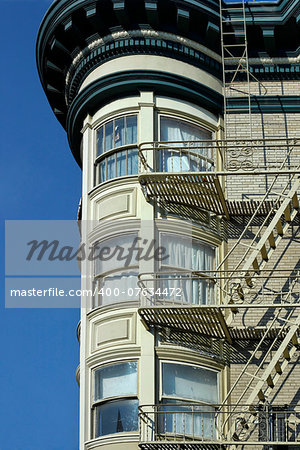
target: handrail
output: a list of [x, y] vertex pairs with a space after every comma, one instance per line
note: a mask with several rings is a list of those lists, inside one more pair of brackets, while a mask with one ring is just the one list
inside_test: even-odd
[[[241, 277], [250, 276], [257, 273], [253, 270], [247, 270], [243, 271], [239, 270], [234, 271], [230, 270], [225, 271], [207, 270], [199, 271], [175, 270], [171, 270], [160, 272], [147, 272], [138, 274], [138, 286], [140, 289], [140, 303], [142, 303], [142, 298], [149, 295], [155, 300], [156, 296], [153, 293], [153, 287], [149, 288], [149, 284], [157, 283], [167, 281], [171, 285], [178, 282], [182, 283], [192, 281], [206, 282], [219, 289], [219, 293], [222, 297], [217, 298], [217, 293], [215, 290], [214, 302], [210, 302], [208, 306], [217, 306], [224, 309], [232, 308], [232, 304], [225, 302], [224, 296], [231, 298], [232, 294], [231, 288], [228, 283], [236, 280], [239, 284]], [[258, 283], [249, 292], [249, 297], [255, 296], [255, 303], [249, 303], [244, 300], [243, 303], [238, 303], [238, 308], [243, 307], [247, 308], [256, 307], [277, 307], [286, 305], [295, 307], [295, 305], [287, 301], [286, 297], [290, 294], [295, 294], [292, 288], [300, 279], [300, 271], [297, 269], [292, 270], [282, 269], [270, 269], [268, 270], [262, 270], [260, 274], [255, 276]], [[164, 300], [165, 296], [159, 299], [160, 306]], [[192, 302], [184, 301], [185, 305], [190, 304], [196, 306]], [[181, 302], [176, 298], [176, 306]], [[274, 285], [274, 281], [278, 281], [279, 285]], [[272, 287], [269, 285], [272, 276]], [[169, 307], [171, 300], [167, 300]], [[267, 302], [262, 303], [267, 297]], [[275, 303], [272, 304], [272, 298]], [[150, 303], [153, 305], [153, 299]]]
[[[250, 417], [250, 406], [255, 412], [257, 420], [249, 423], [249, 427], [244, 429], [244, 435], [239, 437], [239, 445], [257, 445], [278, 443], [291, 445], [300, 441], [300, 409], [299, 405], [266, 404], [255, 407], [249, 404], [240, 404], [238, 410], [235, 403], [226, 405], [226, 410], [221, 411], [218, 404], [204, 402], [186, 401], [179, 401], [175, 403], [146, 404], [139, 406], [140, 436], [140, 443], [160, 442], [163, 449], [163, 442], [179, 442], [186, 441], [191, 443], [230, 443], [235, 444], [231, 433], [222, 434], [220, 431], [229, 414], [231, 418], [231, 426], [235, 431], [243, 425], [242, 417], [246, 414]], [[267, 425], [267, 430], [265, 436], [260, 435], [260, 423]]]
[[[290, 153], [295, 148], [300, 147], [300, 138], [275, 138], [273, 139], [261, 139], [253, 140], [249, 139], [239, 140], [234, 139], [218, 140], [177, 141], [149, 141], [143, 142], [138, 145], [138, 150], [140, 162], [143, 166], [144, 172], [140, 170], [140, 174], [149, 172], [154, 173], [158, 172], [154, 161], [151, 160], [152, 167], [147, 157], [147, 153], [163, 152], [165, 151], [172, 152], [176, 151], [190, 157], [198, 159], [212, 165], [208, 171], [223, 175], [229, 175], [244, 173], [250, 175], [253, 171], [277, 168], [277, 171], [283, 172], [283, 165], [278, 161], [268, 161], [264, 164], [264, 160], [266, 155], [262, 153], [262, 157], [260, 163], [256, 165], [252, 163], [245, 166], [242, 163], [239, 168], [234, 165], [225, 164], [227, 156], [232, 156], [238, 151], [242, 152], [247, 160], [249, 152], [255, 156], [266, 149], [272, 149], [272, 159], [276, 153], [276, 149], [280, 149], [284, 146], [288, 150], [288, 154], [285, 160], [290, 168], [294, 167], [289, 160]], [[211, 152], [212, 158], [194, 151], [198, 144], [199, 150]], [[220, 158], [221, 167], [223, 167], [223, 171], [217, 171], [217, 159]], [[170, 169], [169, 173], [173, 173]]]

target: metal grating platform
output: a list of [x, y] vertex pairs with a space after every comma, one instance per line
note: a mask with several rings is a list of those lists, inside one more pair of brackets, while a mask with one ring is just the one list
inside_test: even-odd
[[219, 450], [224, 449], [227, 447], [222, 444], [211, 443], [191, 442], [192, 443], [179, 441], [175, 442], [165, 442], [167, 441], [162, 442], [158, 441], [157, 442], [152, 442], [140, 443], [139, 446], [141, 449], [150, 450], [164, 450], [162, 449], [171, 450]]
[[147, 197], [156, 199], [162, 207], [168, 210], [168, 206], [171, 205], [174, 213], [174, 204], [180, 209], [180, 205], [198, 208], [229, 218], [229, 214], [227, 208], [223, 192], [218, 178], [214, 173], [204, 173], [146, 173], [139, 176], [140, 183], [144, 188], [144, 192]]
[[220, 306], [194, 306], [178, 307], [154, 306], [152, 307], [145, 307], [138, 310], [140, 317], [147, 327], [154, 326], [170, 330], [166, 334], [171, 339], [176, 339], [190, 344], [195, 343], [195, 339], [190, 340], [193, 336], [197, 337], [198, 345], [202, 337], [207, 338], [225, 339], [230, 343], [243, 340], [260, 340], [264, 335], [266, 340], [272, 340], [276, 338], [284, 339], [286, 333], [279, 327], [271, 328], [265, 336], [266, 327], [228, 327]]
[[147, 326], [152, 326], [169, 327], [173, 329], [190, 333], [196, 333], [204, 336], [222, 339], [227, 339], [230, 343], [232, 340], [225, 319], [220, 309], [217, 307], [206, 306], [196, 307], [186, 306], [188, 307], [153, 307], [139, 308], [138, 313]]
[[[254, 200], [227, 200], [226, 202], [229, 215], [232, 216], [252, 216], [258, 207], [261, 202]], [[275, 201], [265, 200], [261, 205], [259, 210], [256, 215], [259, 216], [264, 216], [268, 214], [274, 207]], [[280, 206], [281, 202], [277, 205], [277, 209]]]
[[[264, 335], [266, 331], [266, 327], [250, 327], [246, 328], [230, 327], [229, 330], [231, 338], [235, 341], [240, 340], [260, 340]], [[275, 327], [270, 329], [265, 337], [267, 339], [273, 340], [277, 337], [280, 331], [280, 327]], [[282, 334], [282, 340], [287, 332], [283, 333]]]

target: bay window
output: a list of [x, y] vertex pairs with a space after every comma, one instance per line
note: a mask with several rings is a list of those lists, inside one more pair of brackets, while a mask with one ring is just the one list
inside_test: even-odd
[[97, 131], [97, 148], [95, 164], [96, 173], [95, 176], [95, 183], [96, 185], [113, 178], [129, 175], [138, 174], [137, 127], [137, 115], [127, 115], [109, 121], [102, 125]]
[[161, 143], [160, 156], [160, 171], [165, 172], [174, 172], [207, 171], [212, 170], [214, 156], [212, 147], [210, 142], [212, 138], [212, 132], [204, 128], [180, 119], [164, 116], [160, 116], [160, 140], [164, 142], [171, 142], [167, 145]]
[[[176, 294], [179, 289], [180, 295], [174, 300], [177, 302], [195, 304], [212, 304], [215, 302], [214, 293], [214, 279], [209, 271], [213, 271], [215, 266], [215, 247], [201, 241], [190, 238], [169, 233], [161, 233], [160, 240], [161, 246], [165, 248], [167, 257], [162, 261], [160, 279], [161, 277], [161, 288], [165, 290], [169, 295], [173, 290], [169, 288], [174, 288]], [[193, 271], [198, 273], [193, 275]], [[201, 279], [201, 272], [203, 276]]]
[[93, 408], [94, 421], [94, 437], [123, 432], [133, 432], [138, 430], [138, 410], [137, 387], [137, 362], [135, 361], [108, 365], [94, 371], [94, 389]]
[[167, 362], [161, 362], [161, 410], [159, 427], [160, 433], [164, 434], [168, 433], [179, 435], [210, 439], [215, 439], [216, 435], [215, 416], [215, 406], [218, 402], [218, 372], [198, 366]]
[[137, 233], [129, 233], [127, 234], [122, 234], [98, 243], [94, 247], [94, 291], [97, 293], [94, 300], [95, 306], [100, 306], [127, 301], [133, 301], [138, 299], [137, 279], [138, 273], [138, 269], [137, 250], [131, 250], [137, 238]]

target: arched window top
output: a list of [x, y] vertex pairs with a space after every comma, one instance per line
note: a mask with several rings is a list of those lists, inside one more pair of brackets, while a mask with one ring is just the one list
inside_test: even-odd
[[161, 116], [160, 121], [160, 133], [161, 141], [193, 141], [208, 140], [212, 139], [212, 132], [200, 126], [190, 122], [178, 118], [165, 116]]

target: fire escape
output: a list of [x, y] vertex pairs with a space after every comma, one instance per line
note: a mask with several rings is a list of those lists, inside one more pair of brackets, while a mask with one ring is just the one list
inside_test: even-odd
[[[193, 347], [209, 344], [212, 352], [233, 354], [235, 346], [247, 343], [249, 350], [247, 359], [220, 405], [191, 404], [166, 410], [163, 405], [140, 406], [140, 449], [179, 449], [242, 448], [249, 445], [253, 448], [275, 448], [282, 445], [300, 446], [300, 407], [273, 405], [272, 394], [287, 373], [293, 356], [299, 348], [300, 304], [300, 274], [298, 270], [278, 269], [271, 265], [274, 261], [273, 254], [280, 255], [280, 244], [297, 218], [299, 210], [300, 160], [299, 156], [300, 142], [294, 139], [269, 139], [253, 140], [252, 135], [250, 77], [248, 62], [245, 10], [245, 2], [225, 4], [220, 0], [221, 41], [223, 68], [225, 140], [174, 142], [151, 142], [140, 144], [139, 151], [141, 167], [139, 179], [145, 198], [163, 211], [196, 220], [207, 218], [211, 224], [241, 220], [246, 224], [244, 230], [213, 272], [148, 273], [139, 275], [142, 294], [139, 315], [146, 328], [155, 327], [165, 341], [174, 342]], [[178, 301], [176, 297], [160, 295], [166, 286], [180, 286], [184, 292], [190, 292], [192, 285], [199, 288], [199, 300], [204, 289], [207, 294], [205, 304], [193, 304], [185, 299]], [[230, 186], [251, 179], [253, 200], [230, 200]], [[244, 118], [243, 126], [235, 127], [228, 123], [232, 113]], [[230, 97], [244, 97], [243, 108], [231, 109]], [[246, 314], [252, 315], [258, 323], [241, 324]], [[266, 187], [259, 197], [255, 195], [262, 183]], [[249, 244], [249, 232], [254, 229], [253, 236]]]

